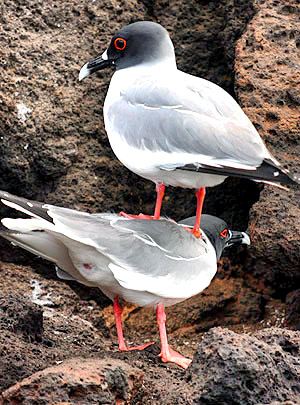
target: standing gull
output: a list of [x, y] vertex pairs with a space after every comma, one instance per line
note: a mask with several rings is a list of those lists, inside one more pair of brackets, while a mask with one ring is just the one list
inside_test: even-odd
[[137, 349], [141, 350], [151, 344], [128, 348], [125, 343], [121, 323], [122, 308], [119, 303], [119, 297], [131, 303], [141, 306], [155, 307], [161, 342], [161, 359], [165, 362], [173, 362], [184, 368], [188, 367], [191, 361], [169, 347], [165, 325], [166, 319], [164, 307], [172, 305], [199, 293], [209, 285], [217, 270], [217, 261], [220, 257], [224, 248], [236, 244], [250, 244], [249, 238], [245, 233], [231, 231], [223, 220], [207, 215], [202, 215], [201, 232], [202, 238], [198, 239], [184, 228], [190, 225], [191, 219], [187, 219], [183, 224], [177, 224], [171, 220], [163, 219], [156, 221], [149, 221], [140, 219], [134, 220], [121, 217], [116, 214], [89, 214], [28, 200], [0, 191], [0, 198], [3, 203], [30, 216], [29, 220], [5, 218], [0, 222], [9, 230], [1, 231], [0, 235], [27, 250], [56, 264], [57, 276], [63, 279], [74, 280], [88, 286], [96, 286], [114, 302], [114, 311], [120, 351]]
[[185, 73], [177, 69], [174, 48], [167, 31], [157, 23], [142, 21], [124, 27], [114, 35], [108, 48], [104, 53], [82, 67], [79, 74], [79, 81], [104, 67], [114, 66], [116, 71], [112, 77], [104, 105], [104, 116], [105, 126], [112, 149], [120, 161], [132, 171], [156, 184], [157, 197], [154, 215], [154, 219], [159, 219], [162, 199], [166, 185], [196, 189], [197, 203], [196, 219], [193, 232], [196, 237], [200, 235], [199, 226], [205, 192], [205, 187], [211, 187], [222, 183], [227, 176], [241, 177], [273, 184], [299, 184], [299, 179], [288, 173], [268, 151], [255, 128], [234, 99], [224, 90], [211, 82]]

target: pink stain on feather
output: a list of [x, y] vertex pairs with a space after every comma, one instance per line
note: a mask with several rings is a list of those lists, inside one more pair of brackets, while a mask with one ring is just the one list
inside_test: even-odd
[[86, 270], [91, 270], [92, 269], [92, 265], [87, 263], [84, 263], [83, 265]]

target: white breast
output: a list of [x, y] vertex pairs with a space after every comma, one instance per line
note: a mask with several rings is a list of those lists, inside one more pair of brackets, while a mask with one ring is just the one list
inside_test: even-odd
[[[226, 177], [206, 174], [200, 174], [188, 171], [168, 171], [159, 169], [161, 166], [179, 163], [183, 165], [199, 161], [200, 156], [184, 152], [178, 152], [152, 151], [148, 149], [138, 149], [128, 144], [122, 134], [117, 131], [108, 116], [109, 109], [122, 97], [121, 93], [126, 91], [137, 78], [137, 74], [147, 74], [150, 68], [152, 76], [157, 72], [161, 77], [164, 73], [157, 66], [151, 67], [147, 66], [142, 69], [133, 67], [116, 71], [112, 77], [105, 101], [104, 106], [104, 119], [105, 127], [112, 149], [117, 157], [128, 169], [141, 176], [156, 183], [160, 182], [166, 185], [171, 185], [176, 187], [191, 188], [198, 188], [206, 186], [214, 186], [223, 182]], [[201, 160], [203, 162], [207, 161], [207, 156], [203, 156]], [[165, 74], [170, 75], [170, 69]]]

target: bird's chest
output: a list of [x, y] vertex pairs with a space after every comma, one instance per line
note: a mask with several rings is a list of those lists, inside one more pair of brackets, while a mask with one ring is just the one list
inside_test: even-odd
[[111, 147], [114, 153], [121, 162], [126, 166], [131, 169], [130, 162], [135, 151], [130, 145], [128, 141], [128, 135], [132, 133], [128, 127], [130, 125], [128, 115], [121, 106], [122, 102], [122, 97], [119, 90], [114, 89], [110, 89], [107, 95], [104, 106], [104, 119], [105, 129], [108, 136]]
[[105, 129], [107, 133], [112, 150], [120, 161], [128, 168], [138, 174], [141, 172], [147, 171], [152, 164], [149, 160], [144, 149], [141, 144], [147, 134], [143, 129], [142, 120], [137, 110], [125, 99], [124, 95], [127, 89], [134, 85], [132, 76], [126, 77], [126, 83], [124, 78], [120, 74], [115, 79], [116, 72], [111, 81], [105, 101], [104, 106], [104, 117]]
[[124, 107], [125, 104], [123, 96], [127, 89], [131, 84], [127, 82], [124, 82], [125, 78], [121, 75], [116, 72], [112, 78], [105, 100], [103, 109], [105, 129], [107, 133], [112, 148], [119, 158], [117, 151], [119, 148], [125, 133], [125, 131], [128, 125], [128, 113]]
[[105, 126], [112, 124], [112, 119], [117, 118], [121, 119], [122, 117], [117, 115], [119, 113], [113, 114], [114, 110], [116, 111], [116, 107], [122, 100], [122, 94], [126, 94], [126, 91], [132, 87], [136, 78], [134, 74], [130, 69], [124, 69], [126, 70], [116, 71], [112, 77], [107, 93], [104, 104], [104, 114]]

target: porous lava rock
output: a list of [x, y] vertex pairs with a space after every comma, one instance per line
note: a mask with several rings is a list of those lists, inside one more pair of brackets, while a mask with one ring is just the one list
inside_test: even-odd
[[142, 372], [129, 366], [124, 362], [109, 358], [104, 361], [99, 360], [95, 360], [76, 359], [64, 362], [60, 365], [48, 368], [35, 374], [3, 392], [0, 398], [3, 405], [16, 404], [79, 404], [117, 404], [134, 403], [135, 396], [142, 384], [143, 380], [143, 376]]
[[[236, 93], [241, 106], [257, 128], [269, 149], [283, 165], [296, 172], [300, 173], [300, 149], [299, 98], [300, 74], [299, 65], [299, 35], [300, 23], [296, 4], [287, 0], [279, 1], [275, 0], [263, 1], [258, 0], [254, 2], [255, 14], [244, 33], [237, 43], [235, 60], [236, 82]], [[259, 200], [251, 209], [249, 228], [251, 230], [252, 242], [248, 267], [255, 279], [264, 281], [265, 292], [284, 300], [288, 293], [300, 286], [300, 210], [299, 206], [300, 194], [300, 186], [291, 187], [286, 191], [266, 185]]]
[[[284, 165], [299, 171], [299, 27], [297, 6], [290, 0], [167, 1], [139, 0], [120, 1], [60, 0], [50, 3], [39, 0], [4, 0], [1, 5], [0, 26], [0, 188], [24, 197], [89, 212], [119, 211], [152, 213], [154, 204], [154, 185], [125, 169], [112, 153], [104, 130], [102, 106], [112, 71], [101, 71], [81, 83], [77, 80], [80, 67], [107, 47], [111, 37], [121, 26], [138, 20], [149, 19], [163, 24], [169, 31], [174, 42], [179, 69], [218, 83], [235, 97], [254, 124], [270, 150]], [[232, 361], [246, 357], [241, 366], [244, 374], [232, 368], [240, 383], [224, 399], [246, 397], [245, 404], [297, 401], [295, 395], [299, 386], [294, 375], [298, 367], [296, 335], [281, 328], [261, 336], [252, 332], [268, 326], [293, 327], [299, 324], [300, 233], [299, 186], [287, 191], [239, 179], [227, 179], [223, 184], [207, 191], [204, 212], [224, 217], [234, 229], [248, 230], [252, 241], [251, 247], [228, 252], [220, 262], [217, 277], [204, 293], [167, 310], [170, 345], [191, 358], [198, 349], [188, 377], [174, 366], [161, 364], [157, 343], [144, 352], [118, 353], [111, 302], [96, 289], [89, 289], [75, 283], [57, 280], [53, 266], [1, 240], [0, 245], [0, 383], [2, 391], [35, 373], [75, 357], [103, 361], [114, 358], [144, 372], [143, 387], [138, 388], [134, 404], [173, 404], [212, 403], [213, 394], [223, 396], [222, 386], [214, 386], [214, 378], [226, 374]], [[139, 344], [146, 338], [159, 342], [153, 310], [125, 305], [123, 320], [127, 341]], [[194, 215], [195, 200], [193, 191], [169, 187], [163, 206], [163, 213], [177, 220]], [[273, 385], [265, 398], [257, 394], [257, 377], [265, 368], [266, 361], [274, 367], [265, 372]], [[211, 359], [219, 356], [220, 351], [224, 356], [222, 367], [215, 375], [207, 374]], [[107, 401], [130, 401], [131, 387], [126, 398], [112, 393]], [[255, 353], [263, 363], [249, 366], [249, 353]], [[203, 335], [210, 327], [224, 325], [237, 333], [215, 329]], [[1, 205], [0, 216], [17, 215]], [[200, 393], [195, 389], [203, 385], [217, 390]], [[199, 372], [200, 357], [207, 366], [202, 377]], [[26, 384], [10, 393], [24, 392]], [[279, 336], [273, 344], [266, 336]]]
[[274, 328], [266, 329], [251, 336], [243, 334], [237, 334], [229, 330], [218, 327], [211, 329], [204, 337], [187, 372], [187, 379], [194, 390], [194, 403], [200, 404], [249, 405], [261, 403], [272, 403], [276, 401], [282, 402], [289, 400], [299, 403], [300, 392], [299, 375], [300, 368], [299, 349], [300, 332], [286, 331]]

